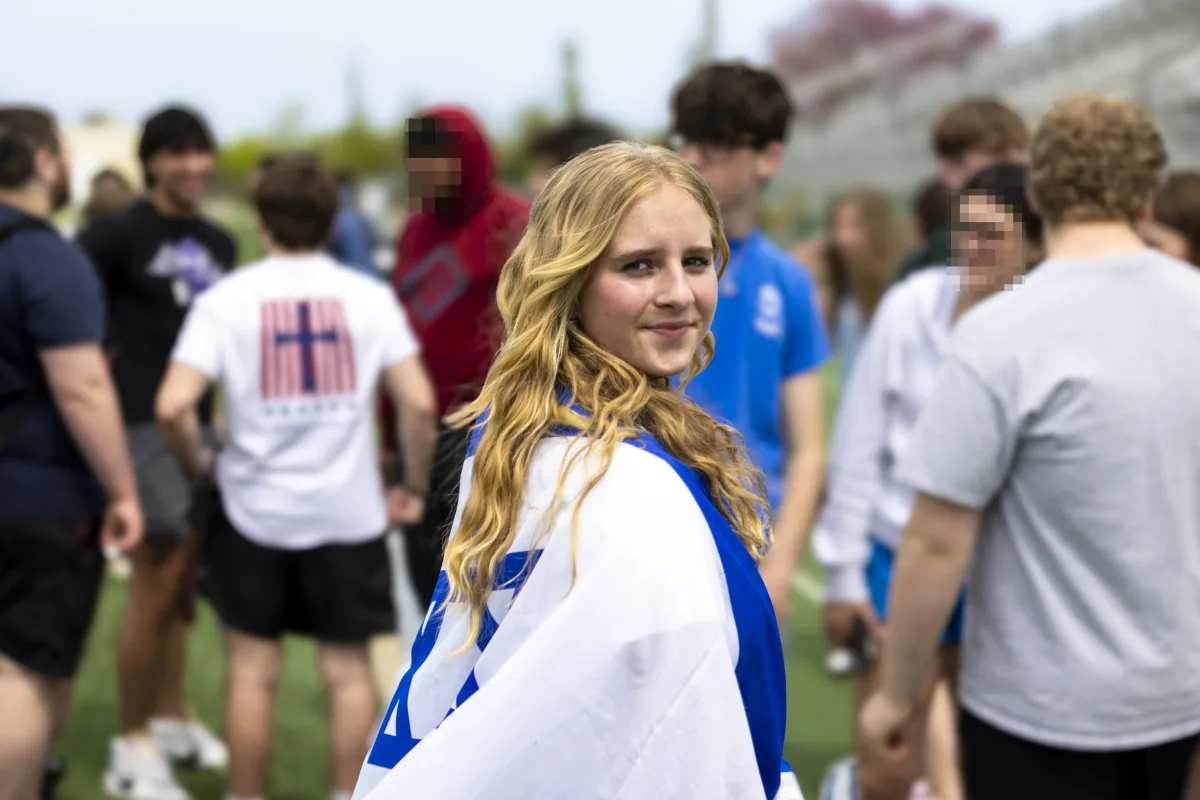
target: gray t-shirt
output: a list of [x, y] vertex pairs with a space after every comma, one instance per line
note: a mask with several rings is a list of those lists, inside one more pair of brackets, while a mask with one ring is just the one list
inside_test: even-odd
[[1077, 750], [1134, 749], [1171, 741], [1200, 730], [1200, 270], [1151, 251], [1133, 256], [1043, 263], [1022, 285], [989, 300], [963, 317], [898, 474], [923, 493], [985, 512], [968, 590], [960, 701], [969, 711], [998, 728], [1030, 741]]

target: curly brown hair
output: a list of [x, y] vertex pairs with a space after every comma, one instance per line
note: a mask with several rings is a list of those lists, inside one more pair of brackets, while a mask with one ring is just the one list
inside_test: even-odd
[[1043, 118], [1034, 135], [1031, 151], [1030, 191], [1047, 224], [1119, 221], [1136, 222], [1159, 185], [1167, 157], [1164, 139], [1150, 111], [1136, 102], [1123, 98], [1090, 92], [1071, 94], [1058, 101]]

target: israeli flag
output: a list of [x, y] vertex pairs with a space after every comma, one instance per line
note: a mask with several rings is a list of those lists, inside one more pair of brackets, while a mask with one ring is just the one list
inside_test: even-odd
[[[535, 452], [515, 540], [496, 579], [481, 632], [466, 652], [454, 655], [468, 639], [468, 617], [463, 604], [445, 604], [449, 588], [443, 572], [431, 608], [413, 645], [411, 664], [390, 703], [355, 790], [354, 800], [531, 800], [802, 799], [799, 786], [782, 757], [786, 712], [784, 662], [775, 615], [753, 560], [704, 492], [701, 478], [648, 437], [620, 445], [610, 468], [579, 508], [574, 581], [572, 577], [572, 513], [596, 460], [579, 458], [569, 470], [558, 512], [549, 514], [565, 458], [584, 443], [576, 436], [547, 437]], [[477, 431], [463, 469], [455, 531], [471, 484]]]

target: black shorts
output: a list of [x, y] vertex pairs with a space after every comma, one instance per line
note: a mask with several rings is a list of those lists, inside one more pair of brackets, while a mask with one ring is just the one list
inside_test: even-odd
[[203, 544], [202, 589], [227, 627], [256, 637], [276, 639], [286, 632], [311, 636], [322, 642], [352, 644], [364, 643], [377, 634], [395, 632], [397, 623], [392, 591], [391, 566], [383, 535], [364, 543], [327, 545], [305, 550], [276, 549], [257, 544], [239, 533], [230, 523], [218, 498], [211, 504], [209, 524]]
[[1181, 800], [1200, 734], [1160, 745], [1136, 750], [1103, 752], [1066, 750], [1033, 743], [999, 730], [966, 711], [960, 710], [960, 728], [966, 796], [975, 800]]
[[0, 653], [31, 672], [53, 678], [71, 678], [76, 673], [92, 622], [104, 572], [104, 559], [98, 545], [98, 526], [95, 520], [0, 521]]
[[444, 548], [457, 508], [461, 473], [469, 447], [470, 429], [460, 430], [443, 427], [439, 432], [430, 478], [430, 488], [422, 518], [419, 523], [404, 530], [403, 537], [410, 574], [422, 611], [431, 603], [442, 565]]

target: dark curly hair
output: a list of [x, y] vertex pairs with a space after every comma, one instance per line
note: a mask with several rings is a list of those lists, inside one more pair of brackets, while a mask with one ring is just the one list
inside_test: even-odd
[[760, 151], [774, 142], [786, 142], [793, 113], [793, 105], [781, 81], [770, 71], [754, 68], [743, 62], [713, 62], [697, 69], [676, 88], [672, 97], [672, 133], [694, 143], [729, 146], [750, 146]]

